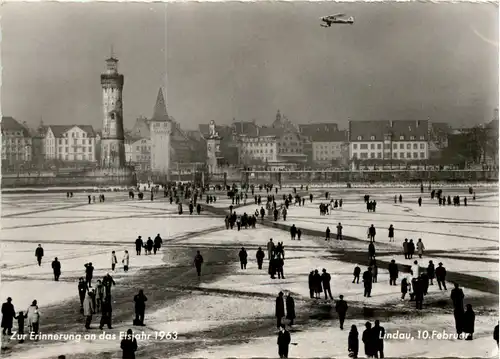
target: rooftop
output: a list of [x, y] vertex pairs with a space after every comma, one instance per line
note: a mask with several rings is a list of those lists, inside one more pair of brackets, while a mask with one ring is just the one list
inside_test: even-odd
[[349, 141], [361, 141], [357, 139], [360, 135], [362, 141], [384, 141], [384, 134], [391, 134], [393, 140], [399, 140], [402, 135], [405, 140], [410, 140], [410, 136], [414, 136], [418, 141], [422, 135], [427, 141], [428, 137], [428, 120], [406, 120], [384, 121], [349, 121]]

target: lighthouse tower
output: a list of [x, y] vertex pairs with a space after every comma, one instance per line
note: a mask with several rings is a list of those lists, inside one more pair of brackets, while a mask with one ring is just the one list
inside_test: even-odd
[[125, 164], [124, 129], [123, 122], [122, 94], [124, 82], [124, 76], [118, 73], [118, 60], [112, 56], [106, 60], [106, 72], [101, 75], [101, 81], [103, 100], [103, 118], [101, 144], [101, 168], [123, 168]]

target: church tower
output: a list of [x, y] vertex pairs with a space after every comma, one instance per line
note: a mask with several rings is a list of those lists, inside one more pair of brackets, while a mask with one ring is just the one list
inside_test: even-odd
[[125, 164], [124, 129], [123, 124], [123, 117], [122, 96], [124, 81], [124, 76], [118, 73], [118, 60], [111, 55], [106, 61], [106, 72], [101, 75], [101, 79], [103, 106], [103, 117], [101, 147], [101, 168], [123, 168]]
[[155, 173], [166, 176], [168, 181], [170, 180], [171, 150], [172, 122], [167, 112], [164, 96], [161, 87], [158, 92], [157, 98], [153, 112], [153, 116], [150, 120], [151, 152], [151, 170]]

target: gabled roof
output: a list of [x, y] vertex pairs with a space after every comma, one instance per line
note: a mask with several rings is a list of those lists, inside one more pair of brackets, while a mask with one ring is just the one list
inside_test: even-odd
[[152, 118], [150, 119], [153, 121], [167, 121], [169, 120], [169, 116], [167, 112], [165, 101], [161, 87], [158, 92]]
[[305, 136], [309, 136], [307, 137], [314, 136], [316, 133], [321, 132], [333, 132], [338, 131], [338, 125], [335, 123], [315, 123], [311, 124], [300, 124], [299, 127], [299, 131]]
[[2, 119], [0, 126], [1, 126], [2, 131], [21, 131], [23, 132], [23, 136], [27, 136], [31, 135], [29, 129], [20, 123], [12, 117], [8, 116], [3, 116]]
[[255, 137], [268, 136], [274, 136], [279, 137], [284, 133], [283, 129], [279, 128], [267, 127], [261, 127], [259, 128], [258, 129], [257, 136]]
[[49, 127], [55, 137], [58, 138], [63, 137], [64, 133], [68, 132], [70, 130], [75, 127], [77, 127], [83, 131], [89, 136], [91, 137], [95, 137], [96, 135], [95, 131], [91, 125], [49, 125], [48, 124], [47, 129], [48, 131]]
[[[384, 141], [384, 134], [391, 134], [393, 140], [399, 140], [402, 135], [405, 141], [409, 141], [411, 136], [415, 136], [416, 140], [419, 140], [422, 135], [427, 141], [428, 137], [428, 120], [419, 120], [415, 121], [411, 120], [397, 120], [395, 121], [349, 121], [349, 137], [350, 141], [359, 141], [357, 136], [361, 136], [361, 141]], [[372, 135], [374, 139], [372, 140]]]
[[312, 142], [344, 142], [348, 141], [348, 133], [345, 129], [341, 131], [324, 131], [316, 132], [316, 133], [312, 135]]
[[143, 117], [139, 117], [141, 118], [137, 118], [135, 123], [134, 126], [130, 132], [130, 135], [133, 136], [140, 138], [150, 138], [150, 133], [149, 120]]

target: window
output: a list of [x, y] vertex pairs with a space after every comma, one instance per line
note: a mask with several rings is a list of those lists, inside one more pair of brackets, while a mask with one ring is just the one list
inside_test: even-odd
[[375, 153], [373, 152], [370, 153], [370, 158], [373, 158], [371, 159], [375, 158]]
[[425, 158], [425, 153], [424, 152], [420, 152], [420, 158]]
[[400, 136], [399, 138], [400, 140], [404, 140], [404, 136]]
[[425, 149], [425, 144], [421, 143], [420, 145], [420, 149], [423, 149], [421, 150]]
[[410, 159], [408, 158], [411, 158], [411, 153], [409, 152], [407, 152], [406, 157], [406, 158]]
[[378, 152], [380, 153], [377, 153], [377, 158], [381, 159], [382, 157], [382, 153]]
[[353, 144], [353, 149], [357, 149], [357, 144]]
[[362, 136], [357, 136], [357, 140], [360, 141], [362, 140]]
[[372, 141], [375, 140], [375, 136], [371, 136], [370, 138]]
[[415, 136], [410, 136], [410, 140], [415, 140]]
[[414, 143], [413, 145], [413, 149], [415, 150], [418, 149], [418, 144]]
[[404, 144], [400, 144], [400, 149], [403, 150], [404, 150]]
[[408, 151], [409, 150], [411, 149], [411, 144], [408, 143], [406, 147]]
[[417, 152], [413, 152], [413, 158], [416, 159], [418, 158], [418, 153]]
[[367, 152], [364, 152], [360, 153], [360, 158], [365, 159], [369, 158], [368, 157], [368, 153]]
[[[377, 144], [377, 149], [381, 150], [380, 149], [382, 148], [381, 144]], [[389, 147], [389, 144], [388, 145]]]
[[370, 144], [370, 149], [375, 149], [375, 144], [371, 143], [373, 144]]
[[392, 156], [392, 158], [396, 159], [398, 154], [397, 153], [393, 153]]
[[420, 136], [420, 140], [423, 141], [425, 140], [425, 136]]
[[360, 149], [368, 149], [368, 144], [360, 144]]

